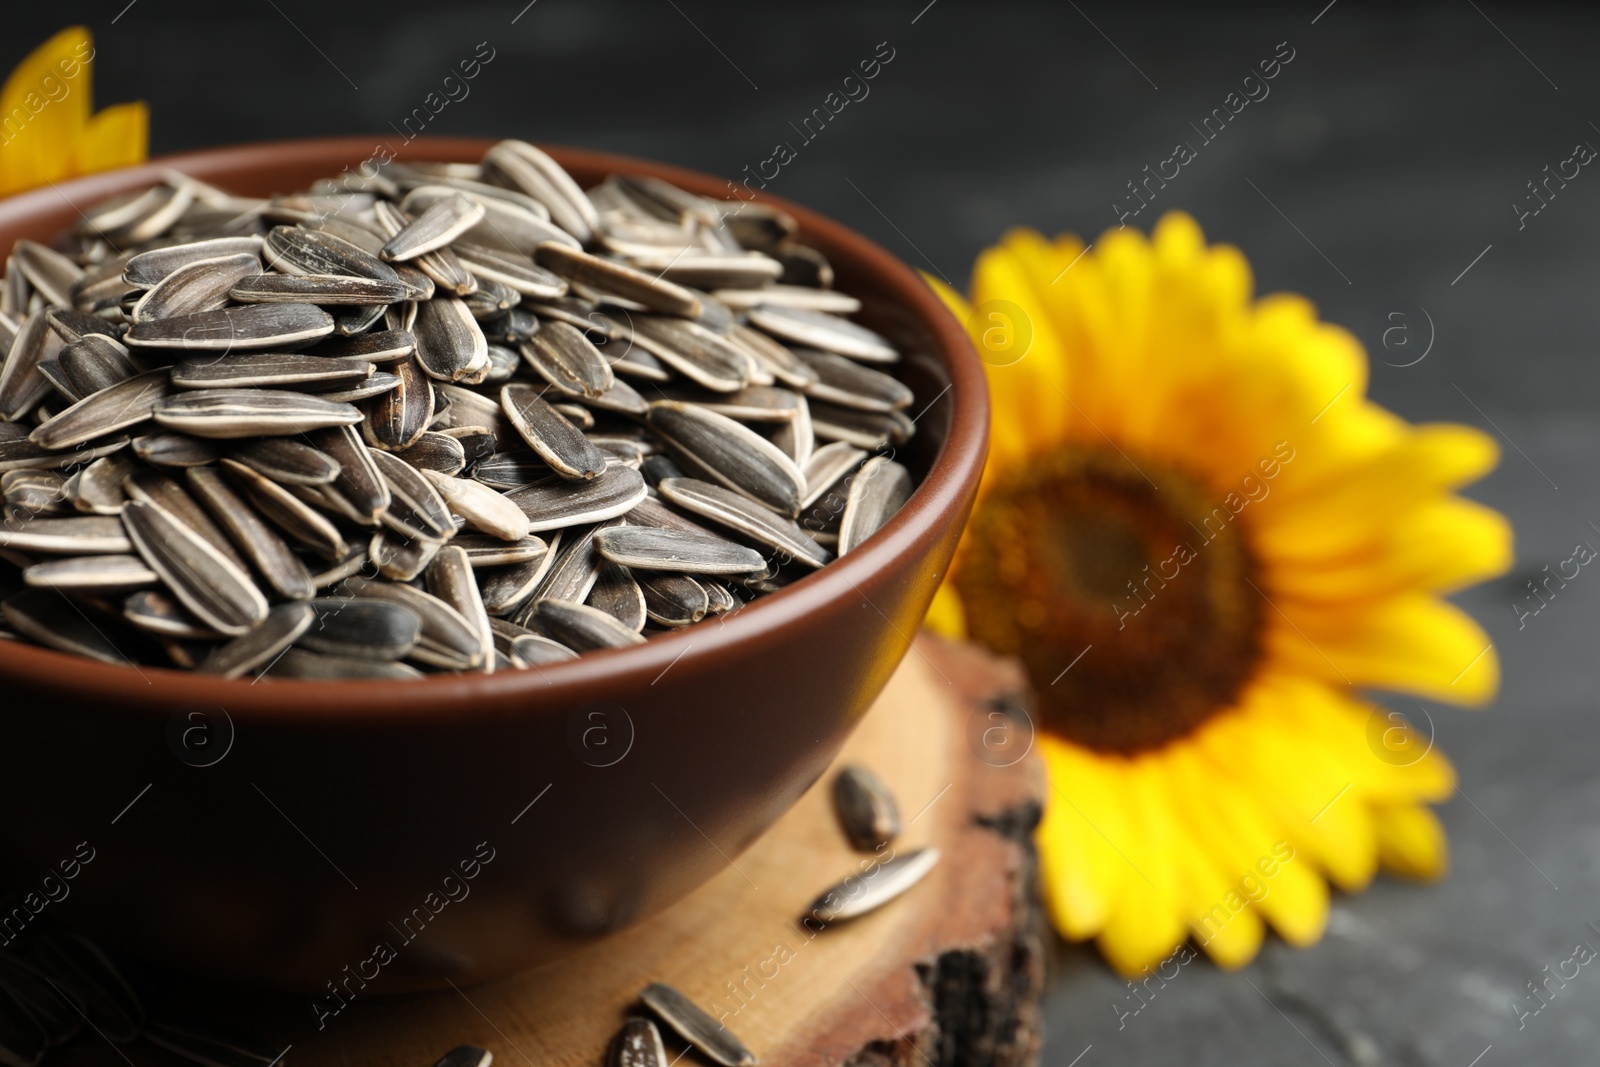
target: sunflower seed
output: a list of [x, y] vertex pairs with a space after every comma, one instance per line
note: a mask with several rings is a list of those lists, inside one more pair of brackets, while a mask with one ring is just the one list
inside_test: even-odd
[[663, 627], [678, 628], [700, 621], [710, 611], [708, 588], [688, 575], [644, 573], [638, 579], [649, 620]]
[[80, 935], [63, 931], [52, 931], [29, 941], [25, 950], [26, 959], [49, 979], [61, 995], [81, 1011], [92, 1026], [108, 1041], [125, 1042], [137, 1036], [144, 1024], [144, 1011], [137, 995], [116, 967], [98, 947]]
[[410, 465], [426, 472], [431, 471], [446, 475], [458, 475], [467, 465], [465, 449], [459, 439], [440, 432], [427, 431], [420, 436], [416, 443], [395, 454]]
[[629, 526], [601, 531], [596, 537], [596, 547], [600, 554], [612, 562], [632, 568], [690, 574], [747, 574], [764, 570], [764, 558], [753, 550], [718, 537], [681, 531]]
[[607, 613], [583, 604], [553, 599], [541, 599], [534, 602], [527, 618], [545, 635], [578, 652], [624, 647], [644, 643], [644, 638]]
[[197, 669], [200, 673], [215, 674], [227, 678], [240, 677], [270, 663], [303, 636], [317, 618], [310, 604], [297, 602], [272, 607], [263, 623], [247, 633], [213, 649]]
[[290, 346], [328, 335], [334, 331], [334, 320], [323, 310], [309, 303], [285, 303], [252, 305], [200, 312], [134, 324], [124, 336], [125, 343], [132, 346], [218, 351], [248, 350]]
[[472, 565], [465, 551], [454, 545], [445, 545], [434, 557], [427, 567], [424, 575], [428, 592], [454, 609], [474, 631], [479, 641], [478, 665], [486, 673], [492, 673], [495, 665], [493, 636], [488, 615]]
[[602, 563], [595, 583], [589, 593], [586, 603], [612, 616], [635, 632], [641, 631], [647, 620], [645, 600], [638, 583], [627, 568], [607, 561]]
[[791, 349], [759, 331], [743, 325], [735, 325], [727, 337], [728, 342], [749, 356], [756, 365], [790, 388], [801, 389], [817, 380], [817, 373], [797, 357]]
[[307, 229], [299, 226], [277, 226], [266, 235], [263, 250], [268, 264], [285, 273], [316, 275], [347, 275], [393, 282], [399, 277], [394, 268], [350, 241], [333, 233]]
[[488, 349], [489, 369], [484, 379], [485, 384], [503, 384], [513, 378], [524, 363], [517, 353], [501, 345], [489, 344]]
[[549, 548], [543, 539], [530, 535], [514, 542], [508, 542], [492, 535], [469, 533], [459, 533], [450, 542], [464, 549], [476, 569], [523, 563], [542, 558]]
[[693, 404], [660, 400], [650, 406], [647, 423], [672, 445], [680, 458], [711, 479], [747, 495], [784, 514], [797, 515], [804, 488], [804, 478], [792, 460], [771, 443], [734, 420]]
[[116, 452], [127, 445], [128, 438], [123, 436], [99, 442], [92, 442], [71, 450], [51, 450], [35, 444], [25, 436], [0, 438], [0, 472], [27, 469], [43, 470], [76, 467]]
[[72, 514], [73, 510], [69, 503], [67, 478], [55, 471], [19, 470], [0, 473], [0, 494], [16, 518]]
[[558, 244], [546, 244], [539, 247], [536, 258], [538, 264], [565, 279], [638, 304], [664, 314], [693, 319], [702, 313], [702, 302], [694, 293], [680, 285], [653, 277], [643, 271]]
[[461, 1045], [452, 1049], [436, 1062], [432, 1067], [490, 1067], [494, 1056], [489, 1051], [473, 1045]]
[[481, 633], [457, 608], [433, 594], [401, 582], [390, 582], [355, 576], [345, 579], [339, 591], [340, 595], [390, 601], [410, 608], [420, 618], [420, 629], [416, 644], [407, 655], [415, 661], [448, 670], [469, 670], [480, 667], [484, 661]]
[[280, 274], [259, 274], [242, 278], [226, 292], [233, 300], [247, 304], [310, 304], [322, 306], [364, 306], [393, 303], [413, 296], [410, 288], [398, 280], [394, 282], [344, 275]]
[[374, 371], [371, 363], [352, 360], [337, 360], [292, 353], [260, 353], [252, 354], [192, 357], [181, 359], [173, 365], [170, 372], [173, 384], [185, 389], [281, 387], [308, 387], [314, 389], [345, 386], [360, 382]]
[[140, 630], [161, 636], [181, 639], [204, 640], [221, 639], [225, 636], [205, 625], [173, 598], [169, 592], [160, 588], [135, 592], [124, 601], [123, 618]]
[[899, 354], [889, 342], [879, 334], [850, 321], [828, 313], [801, 308], [761, 305], [749, 310], [748, 317], [753, 325], [779, 339], [869, 362], [892, 363], [899, 359]]
[[485, 217], [485, 209], [481, 203], [457, 193], [433, 204], [405, 224], [382, 248], [381, 258], [388, 261], [406, 261], [446, 246]]
[[871, 852], [893, 841], [901, 831], [900, 815], [894, 797], [880, 777], [866, 768], [851, 764], [838, 772], [833, 781], [832, 796], [836, 816], [852, 846], [861, 851]]
[[910, 435], [896, 417], [905, 418], [900, 412], [880, 413], [841, 407], [819, 399], [811, 402], [810, 409], [814, 434], [818, 439], [842, 442], [870, 451], [884, 448], [892, 441], [903, 443]]
[[[144, 1029], [143, 1037], [177, 1055], [206, 1067], [273, 1067], [284, 1053], [258, 1037], [218, 1028], [210, 1023], [203, 1025], [190, 1022], [178, 1023], [152, 1020]], [[237, 673], [226, 677], [238, 677]]]
[[150, 418], [158, 402], [170, 393], [166, 370], [158, 369], [139, 374], [88, 396], [62, 411], [32, 431], [29, 439], [48, 449], [66, 449], [140, 423]]
[[317, 586], [305, 564], [292, 551], [280, 535], [273, 529], [227, 485], [216, 467], [193, 468], [186, 472], [189, 486], [217, 521], [225, 527], [241, 551], [279, 595], [292, 600], [306, 599], [312, 596]]
[[588, 242], [599, 223], [598, 216], [588, 198], [560, 165], [539, 149], [523, 141], [507, 140], [496, 144], [483, 158], [484, 176], [489, 181], [518, 191], [544, 205], [554, 223], [581, 242]]
[[588, 522], [595, 522], [624, 515], [648, 495], [648, 489], [641, 474], [630, 468], [618, 465], [606, 468], [601, 475], [586, 483], [573, 483], [551, 478], [512, 490], [505, 495], [530, 519], [530, 532], [541, 532]]
[[72, 503], [81, 512], [98, 515], [114, 516], [120, 514], [122, 504], [127, 498], [123, 486], [125, 480], [135, 469], [132, 459], [125, 453], [96, 460], [83, 468], [69, 484], [72, 488]]
[[749, 498], [716, 485], [693, 479], [666, 479], [659, 484], [658, 490], [666, 500], [695, 514], [711, 519], [742, 536], [774, 549], [807, 566], [820, 567], [832, 558], [831, 553], [815, 544], [797, 524], [753, 502]]
[[430, 376], [445, 381], [458, 381], [486, 368], [488, 356], [486, 339], [466, 304], [458, 298], [437, 298], [418, 305], [417, 317], [412, 329], [416, 342], [416, 358]]
[[292, 439], [279, 437], [253, 440], [231, 452], [232, 459], [281, 484], [322, 485], [333, 482], [340, 474], [340, 465], [324, 452]]
[[138, 557], [127, 555], [95, 555], [32, 564], [23, 571], [23, 581], [30, 586], [68, 591], [114, 592], [131, 591], [155, 585], [160, 579]]
[[472, 474], [474, 479], [494, 488], [506, 491], [516, 490], [538, 482], [545, 482], [556, 478], [550, 467], [533, 452], [527, 449], [518, 449], [510, 452], [497, 452], [480, 461], [473, 467]]
[[540, 332], [522, 343], [520, 348], [523, 358], [534, 371], [558, 390], [569, 395], [591, 398], [600, 397], [613, 386], [615, 380], [610, 366], [597, 348], [587, 340], [583, 332], [567, 323], [554, 321], [545, 325]]
[[422, 473], [389, 453], [373, 452], [371, 457], [389, 490], [390, 504], [379, 520], [388, 528], [409, 537], [425, 538], [442, 541], [454, 535], [456, 529], [449, 510], [439, 493]]
[[411, 680], [423, 678], [422, 673], [415, 668], [403, 663], [366, 658], [321, 654], [301, 648], [293, 647], [279, 655], [268, 668], [258, 672], [258, 677], [273, 679], [301, 679], [331, 681], [356, 680]]
[[200, 466], [214, 461], [221, 456], [220, 448], [208, 440], [174, 432], [159, 432], [135, 437], [132, 442], [132, 450], [135, 455], [149, 463], [161, 466], [180, 467]]
[[584, 602], [598, 579], [600, 569], [604, 561], [595, 548], [595, 536], [600, 530], [620, 523], [621, 519], [585, 528], [568, 529], [565, 534], [563, 544], [553, 564], [544, 580], [535, 591], [533, 599], [555, 599], [576, 603]]
[[843, 315], [853, 314], [861, 310], [861, 301], [855, 297], [833, 290], [803, 285], [776, 284], [760, 288], [718, 289], [711, 294], [734, 310], [747, 312], [759, 306], [799, 309]]
[[86, 397], [133, 376], [137, 371], [128, 356], [127, 350], [118, 340], [104, 335], [90, 334], [64, 345], [55, 356], [59, 371], [79, 397]]
[[414, 356], [391, 366], [399, 382], [397, 386], [374, 399], [369, 409], [369, 417], [362, 424], [362, 434], [377, 448], [393, 451], [401, 451], [414, 445], [421, 437], [434, 417], [435, 392], [430, 379]]
[[124, 481], [124, 489], [129, 499], [156, 505], [207, 542], [231, 563], [242, 571], [247, 569], [246, 563], [229, 539], [204, 510], [188, 493], [180, 482], [162, 472], [136, 468]]
[[374, 534], [368, 546], [368, 555], [380, 574], [395, 581], [408, 582], [418, 578], [444, 542], [426, 538], [415, 538], [390, 530], [382, 529]]
[[87, 516], [55, 519], [31, 519], [20, 522], [0, 522], [0, 547], [23, 552], [67, 555], [72, 556], [87, 554], [126, 554], [133, 549], [118, 517]]
[[306, 350], [303, 354], [333, 359], [345, 359], [380, 364], [391, 363], [404, 360], [415, 351], [415, 338], [406, 330], [382, 330], [347, 338], [342, 337], [326, 340]]
[[413, 608], [390, 600], [326, 597], [307, 601], [315, 620], [296, 641], [299, 647], [324, 654], [364, 659], [392, 661], [405, 657], [417, 642], [421, 631], [421, 618]]
[[749, 384], [757, 363], [746, 350], [695, 323], [683, 320], [640, 315], [633, 318], [624, 339], [656, 356], [659, 360], [703, 387], [720, 392], [732, 392]]
[[677, 990], [662, 983], [653, 983], [640, 992], [640, 1000], [686, 1041], [722, 1067], [750, 1067], [758, 1062], [754, 1054], [725, 1026], [709, 1015]]
[[805, 465], [803, 471], [806, 482], [806, 493], [802, 501], [802, 508], [809, 508], [828, 490], [867, 459], [868, 453], [846, 442], [833, 442], [815, 450]]
[[568, 282], [559, 275], [536, 264], [532, 258], [519, 252], [462, 242], [453, 247], [463, 266], [476, 278], [492, 282], [518, 296], [546, 299], [560, 298], [568, 292]]
[[46, 647], [120, 666], [134, 662], [72, 601], [54, 590], [28, 589], [8, 596], [0, 605], [0, 617], [14, 631]]
[[0, 373], [0, 419], [13, 421], [25, 415], [51, 391], [50, 381], [38, 370], [40, 363], [57, 357], [63, 346], [59, 337], [49, 329], [46, 315], [36, 312], [23, 321], [10, 346]]
[[141, 252], [128, 259], [122, 270], [122, 278], [130, 285], [143, 289], [153, 288], [179, 268], [198, 261], [221, 259], [243, 254], [251, 255], [260, 263], [262, 238], [253, 235], [245, 237], [226, 237], [197, 241]]
[[885, 412], [896, 411], [909, 406], [914, 398], [911, 390], [893, 377], [832, 353], [801, 348], [794, 353], [817, 373], [818, 380], [802, 389], [806, 395], [841, 406], [859, 410]]
[[499, 448], [508, 448], [517, 440], [516, 431], [499, 403], [487, 396], [453, 385], [441, 383], [434, 387], [448, 405], [443, 415], [437, 416], [433, 428], [446, 432], [455, 429], [468, 427], [493, 433]]
[[349, 404], [330, 401], [310, 395], [285, 391], [247, 388], [202, 389], [163, 398], [155, 405], [154, 418], [161, 426], [202, 437], [228, 439], [258, 436], [294, 435], [325, 427], [355, 424], [363, 419], [360, 410]]
[[227, 306], [232, 288], [246, 278], [260, 275], [262, 268], [259, 257], [248, 252], [228, 256], [190, 262], [173, 271], [143, 294], [128, 313], [133, 323], [148, 322], [171, 317], [221, 309]]
[[[647, 414], [649, 404], [629, 383], [615, 378], [610, 387], [597, 396], [581, 398], [582, 403], [597, 410], [638, 417]], [[591, 442], [595, 438], [591, 434]]]
[[339, 475], [324, 488], [324, 498], [337, 505], [338, 510], [356, 522], [366, 526], [375, 525], [389, 505], [391, 498], [387, 485], [370, 452], [354, 428], [345, 426], [317, 431], [308, 437], [311, 443], [339, 465]]
[[221, 633], [237, 635], [260, 623], [267, 614], [267, 603], [245, 573], [207, 541], [157, 505], [135, 500], [126, 505], [121, 518], [133, 546], [178, 598], [198, 618]]
[[70, 259], [55, 250], [26, 239], [20, 239], [14, 245], [12, 255], [23, 274], [48, 303], [60, 307], [71, 307], [71, 287], [83, 277], [83, 270]]
[[478, 482], [454, 477], [426, 469], [421, 472], [433, 485], [451, 511], [465, 519], [468, 527], [507, 541], [517, 541], [529, 536], [530, 520], [517, 505], [504, 495]]
[[652, 1021], [638, 1017], [630, 1017], [614, 1039], [609, 1067], [668, 1067], [668, 1061], [659, 1031]]
[[594, 479], [606, 469], [604, 455], [567, 419], [558, 412], [529, 385], [507, 384], [501, 390], [501, 405], [506, 415], [527, 444], [559, 475], [568, 479]]
[[880, 864], [869, 874], [849, 878], [820, 895], [808, 910], [805, 916], [825, 924], [855, 918], [873, 911], [903, 894], [924, 878], [939, 861], [939, 849], [930, 847], [897, 856]]
[[913, 487], [909, 473], [902, 465], [885, 457], [876, 457], [867, 461], [853, 477], [840, 526], [838, 552], [841, 556], [852, 550], [888, 522], [909, 498]]
[[45, 312], [48, 325], [66, 346], [81, 339], [87, 335], [102, 336], [113, 339], [120, 337], [121, 327], [95, 315], [71, 308], [59, 307], [48, 307]]
[[486, 609], [491, 616], [502, 616], [511, 614], [527, 603], [553, 566], [559, 553], [564, 532], [558, 530], [550, 539], [546, 550], [543, 554], [513, 565], [494, 568], [486, 572], [482, 587], [482, 593]]
[[728, 589], [720, 583], [715, 581], [704, 581], [700, 583], [707, 593], [709, 606], [708, 614], [713, 616], [720, 615], [736, 610], [740, 603]]

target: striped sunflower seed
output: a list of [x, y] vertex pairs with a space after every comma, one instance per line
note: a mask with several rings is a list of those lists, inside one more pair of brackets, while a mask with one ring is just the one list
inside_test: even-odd
[[734, 420], [697, 405], [660, 400], [650, 406], [647, 423], [673, 446], [681, 463], [687, 463], [697, 473], [744, 494], [789, 517], [798, 514], [805, 480], [793, 461], [773, 444]]
[[860, 325], [835, 315], [803, 308], [775, 306], [768, 304], [749, 309], [748, 318], [753, 325], [782, 340], [873, 363], [894, 363], [900, 358], [897, 350], [882, 336]]
[[181, 266], [152, 286], [133, 306], [129, 314], [131, 321], [137, 323], [226, 308], [233, 287], [244, 279], [260, 275], [263, 268], [258, 254], [246, 252], [209, 259], [192, 261]]
[[923, 879], [937, 863], [940, 857], [939, 849], [929, 847], [901, 855], [877, 865], [875, 870], [863, 876], [852, 876], [819, 896], [804, 917], [826, 924], [856, 918], [879, 908], [905, 893]]
[[405, 224], [382, 248], [381, 257], [389, 262], [411, 260], [449, 244], [484, 218], [486, 208], [479, 202], [457, 193], [433, 204]]
[[424, 572], [428, 592], [454, 609], [469, 625], [478, 639], [477, 667], [487, 673], [493, 673], [496, 664], [493, 636], [490, 621], [472, 565], [466, 552], [457, 546], [445, 545], [436, 553]]
[[612, 616], [635, 632], [641, 631], [647, 620], [647, 612], [643, 593], [637, 580], [627, 568], [606, 560], [601, 566], [595, 583], [589, 593], [586, 603]]
[[649, 620], [662, 627], [679, 628], [700, 621], [710, 612], [709, 588], [688, 575], [644, 573], [638, 578]]
[[310, 599], [317, 587], [307, 567], [273, 528], [227, 484], [215, 466], [189, 469], [186, 473], [189, 487], [204, 505], [214, 519], [226, 529], [243, 554], [277, 594], [291, 600]]
[[296, 641], [301, 648], [328, 655], [383, 661], [399, 660], [410, 652], [420, 637], [422, 623], [419, 614], [409, 606], [391, 600], [326, 597], [306, 601], [313, 614], [313, 621]]
[[141, 252], [128, 259], [122, 270], [122, 277], [129, 285], [144, 289], [151, 289], [181, 267], [198, 261], [219, 259], [244, 254], [253, 255], [259, 265], [263, 240], [257, 235], [243, 237], [223, 237], [190, 242]]
[[316, 620], [316, 615], [311, 605], [303, 602], [293, 602], [273, 607], [262, 624], [222, 645], [215, 647], [197, 669], [201, 673], [214, 674], [227, 678], [241, 677], [269, 664], [304, 635]]
[[690, 574], [748, 574], [765, 570], [765, 561], [759, 552], [718, 537], [684, 531], [628, 526], [600, 531], [596, 537], [596, 548], [606, 559], [629, 568]]
[[662, 983], [653, 983], [641, 991], [640, 998], [651, 1011], [690, 1044], [722, 1067], [750, 1067], [758, 1062], [756, 1056], [725, 1026], [712, 1017], [677, 990]]
[[156, 504], [131, 500], [123, 510], [122, 522], [135, 549], [184, 606], [207, 625], [224, 634], [238, 635], [259, 624], [267, 614], [268, 604], [247, 574], [205, 540]]
[[167, 370], [158, 369], [139, 374], [93, 393], [55, 415], [32, 431], [29, 439], [45, 448], [56, 450], [70, 448], [138, 424], [151, 418], [157, 404], [171, 392]]
[[454, 477], [424, 468], [421, 473], [431, 482], [451, 512], [463, 518], [468, 527], [507, 541], [519, 541], [530, 534], [530, 520], [519, 507], [506, 496], [478, 482]]
[[651, 1020], [638, 1017], [628, 1019], [614, 1040], [609, 1067], [668, 1067], [668, 1061], [659, 1030]]
[[913, 487], [909, 473], [902, 465], [885, 457], [876, 457], [867, 461], [852, 479], [839, 531], [838, 554], [842, 556], [852, 550], [888, 522], [909, 498]]
[[248, 388], [202, 389], [166, 397], [157, 402], [154, 411], [154, 420], [166, 428], [205, 438], [233, 439], [257, 436], [295, 435], [330, 426], [352, 425], [362, 420], [362, 413], [352, 405], [294, 392]]
[[123, 337], [130, 346], [225, 352], [288, 347], [332, 334], [335, 322], [328, 313], [310, 303], [284, 303], [280, 304], [259, 304], [193, 313], [134, 324]]
[[226, 295], [241, 304], [309, 304], [321, 306], [366, 306], [393, 303], [413, 295], [409, 287], [400, 281], [391, 281], [343, 275], [273, 274], [248, 275], [235, 282]]
[[460, 381], [487, 368], [488, 355], [486, 338], [465, 303], [458, 298], [442, 297], [421, 303], [417, 309], [417, 317], [411, 329], [416, 341], [416, 359], [431, 377], [448, 382]]
[[449, 670], [471, 670], [483, 666], [484, 654], [479, 627], [467, 619], [456, 607], [430, 592], [426, 592], [406, 583], [382, 581], [360, 576], [353, 576], [345, 579], [339, 591], [341, 595], [391, 601], [409, 607], [421, 620], [417, 641], [407, 656], [414, 661]]
[[413, 680], [423, 678], [422, 673], [408, 664], [368, 658], [323, 654], [292, 646], [276, 658], [268, 667], [257, 672], [259, 677], [270, 679], [296, 679], [326, 681], [354, 681]]
[[641, 473], [624, 466], [607, 467], [602, 474], [587, 483], [574, 483], [555, 478], [549, 478], [511, 490], [505, 496], [530, 519], [530, 532], [543, 532], [588, 522], [596, 522], [628, 514], [649, 492]]
[[507, 417], [526, 443], [561, 477], [571, 480], [593, 480], [606, 469], [605, 457], [570, 421], [558, 412], [530, 385], [508, 384], [501, 389], [501, 405]]
[[800, 526], [742, 495], [718, 485], [691, 479], [666, 479], [659, 484], [658, 490], [667, 501], [692, 513], [712, 520], [743, 537], [779, 551], [789, 558], [812, 567], [820, 567], [832, 559], [832, 554], [814, 542]]
[[110, 593], [132, 591], [155, 585], [160, 579], [139, 557], [130, 555], [93, 555], [38, 563], [23, 569], [23, 580], [26, 585], [64, 591]]
[[569, 395], [593, 399], [604, 395], [615, 383], [612, 369], [602, 354], [587, 338], [582, 331], [565, 322], [552, 321], [519, 346], [523, 358], [538, 375], [561, 392]]
[[536, 628], [546, 636], [578, 652], [624, 647], [644, 643], [644, 638], [607, 613], [589, 605], [554, 599], [535, 600], [527, 617]]
[[292, 438], [276, 437], [252, 440], [230, 452], [230, 458], [281, 484], [322, 485], [333, 482], [341, 472], [340, 464], [326, 453]]
[[865, 767], [850, 765], [840, 770], [832, 784], [832, 798], [836, 815], [852, 846], [861, 851], [870, 852], [893, 841], [901, 832], [901, 822], [897, 803], [883, 780]]

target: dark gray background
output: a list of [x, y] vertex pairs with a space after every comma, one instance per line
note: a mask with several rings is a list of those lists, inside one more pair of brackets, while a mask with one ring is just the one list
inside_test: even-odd
[[[1012, 223], [1094, 235], [1115, 222], [1110, 204], [1284, 40], [1296, 58], [1146, 212], [1181, 206], [1252, 259], [1261, 291], [1292, 289], [1313, 297], [1325, 317], [1361, 333], [1374, 355], [1371, 394], [1410, 419], [1472, 422], [1500, 436], [1504, 463], [1474, 494], [1509, 513], [1517, 527], [1517, 573], [1463, 597], [1501, 645], [1504, 695], [1487, 713], [1428, 707], [1465, 792], [1443, 807], [1455, 854], [1452, 878], [1433, 889], [1382, 879], [1365, 896], [1336, 898], [1327, 938], [1310, 952], [1273, 944], [1241, 974], [1194, 962], [1119, 1031], [1112, 1003], [1127, 991], [1087, 949], [1063, 947], [1049, 995], [1046, 1061], [1052, 1067], [1122, 1063], [1444, 1065], [1594, 1062], [1600, 975], [1588, 966], [1520, 1031], [1509, 1003], [1583, 941], [1600, 949], [1596, 818], [1593, 629], [1600, 614], [1600, 579], [1584, 571], [1519, 632], [1511, 606], [1527, 577], [1600, 540], [1596, 282], [1600, 282], [1600, 178], [1587, 169], [1520, 232], [1510, 204], [1580, 140], [1600, 144], [1596, 12], [1482, 0], [1409, 7], [1347, 1], [1247, 7], [928, 1], [768, 5], [692, 1], [368, 4], [345, 0], [263, 0], [189, 7], [160, 0], [8, 5], [0, 68], [69, 21], [85, 21], [97, 34], [97, 101], [148, 100], [156, 153], [254, 139], [392, 130], [481, 41], [496, 51], [465, 99], [445, 107], [426, 133], [523, 137], [619, 150], [730, 176], [764, 158], [882, 40], [895, 49], [894, 62], [775, 180], [772, 190], [844, 220], [912, 263], [964, 285], [973, 255]], [[1414, 347], [1385, 351], [1372, 324], [1394, 309], [1409, 312]]]

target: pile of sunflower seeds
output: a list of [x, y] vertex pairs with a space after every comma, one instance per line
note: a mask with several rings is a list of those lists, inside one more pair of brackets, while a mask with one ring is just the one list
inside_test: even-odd
[[90, 207], [50, 245], [17, 241], [0, 282], [0, 488], [0, 619], [5, 635], [108, 662], [171, 665], [229, 677], [385, 678], [542, 666], [720, 616], [852, 551], [910, 497], [912, 477], [891, 455], [914, 431], [912, 390], [892, 374], [900, 355], [885, 338], [849, 319], [861, 302], [835, 289], [826, 258], [796, 240], [796, 221], [769, 206], [708, 200], [649, 176], [615, 175], [586, 192], [548, 155], [523, 141], [503, 141], [476, 163], [398, 163], [267, 200], [235, 196], [185, 175]]

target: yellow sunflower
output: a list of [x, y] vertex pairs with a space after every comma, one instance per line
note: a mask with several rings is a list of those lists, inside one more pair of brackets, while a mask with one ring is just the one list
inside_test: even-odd
[[1326, 925], [1329, 884], [1359, 891], [1381, 866], [1409, 877], [1439, 877], [1448, 862], [1442, 827], [1428, 806], [1453, 791], [1453, 770], [1425, 736], [1360, 696], [1369, 687], [1468, 705], [1490, 700], [1498, 685], [1497, 653], [1480, 627], [1439, 595], [1505, 571], [1511, 562], [1511, 528], [1499, 513], [1452, 494], [1498, 461], [1493, 440], [1464, 425], [1412, 426], [1366, 399], [1367, 363], [1359, 343], [1292, 294], [1253, 299], [1250, 267], [1236, 248], [1208, 245], [1191, 217], [1168, 214], [1149, 239], [1131, 229], [1109, 231], [1089, 250], [1076, 238], [1013, 232], [976, 262], [971, 303], [932, 281], [980, 346], [993, 396], [993, 440], [981, 497], [929, 625], [1022, 659], [1037, 695], [1039, 740], [1052, 792], [1038, 836], [1048, 909], [1065, 938], [1094, 939], [1115, 969], [1134, 976], [1192, 938], [1222, 966], [1241, 966], [1257, 953], [1267, 924], [1297, 946], [1317, 941]]
[[144, 103], [121, 104], [92, 114], [91, 78], [94, 49], [87, 29], [73, 26], [56, 34], [23, 60], [0, 87], [0, 196], [6, 196], [67, 178], [142, 162], [147, 152], [148, 116]]

